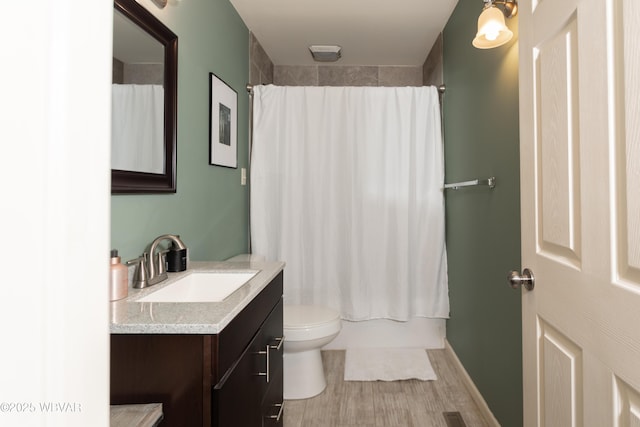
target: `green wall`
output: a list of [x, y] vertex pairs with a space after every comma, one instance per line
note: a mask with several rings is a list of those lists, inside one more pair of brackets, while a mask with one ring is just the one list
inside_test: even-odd
[[[161, 11], [148, 0], [141, 2], [178, 36], [178, 108], [177, 193], [168, 195], [114, 195], [111, 199], [111, 247], [119, 249], [124, 260], [138, 256], [156, 236], [167, 233], [179, 234], [189, 248], [191, 260], [221, 260], [247, 251], [248, 189], [240, 185], [240, 168], [248, 165], [248, 98], [245, 87], [248, 81], [249, 59], [249, 31], [228, 0], [195, 0], [181, 1], [176, 7], [171, 3]], [[238, 170], [209, 165], [209, 72], [216, 74], [238, 93]]]
[[[522, 425], [521, 328], [519, 292], [510, 290], [506, 283], [506, 272], [520, 266], [517, 41], [493, 50], [482, 51], [472, 48], [471, 43], [482, 2], [473, 0], [460, 0], [444, 31], [444, 78], [447, 89], [444, 100], [446, 182], [497, 176], [497, 187], [493, 190], [479, 187], [447, 192], [447, 239], [451, 308], [447, 331], [449, 341], [498, 420], [504, 426]], [[118, 249], [125, 260], [139, 255], [156, 236], [166, 233], [180, 234], [189, 248], [192, 260], [219, 260], [247, 251], [248, 190], [240, 185], [240, 167], [247, 167], [247, 143], [248, 99], [245, 89], [249, 71], [248, 30], [228, 0], [189, 0], [160, 10], [147, 0], [142, 3], [179, 36], [177, 193], [168, 195], [119, 195], [111, 197], [112, 247]], [[238, 170], [208, 165], [209, 72], [213, 72], [238, 92]], [[508, 22], [517, 39], [517, 18]]]
[[446, 190], [447, 239], [451, 316], [447, 324], [447, 338], [500, 424], [509, 427], [522, 425], [522, 369], [520, 292], [509, 289], [506, 279], [507, 272], [520, 266], [518, 81], [517, 17], [506, 22], [514, 32], [514, 40], [499, 48], [488, 50], [477, 50], [470, 45], [477, 28], [477, 19], [483, 6], [480, 0], [460, 0], [444, 31], [444, 80], [446, 87], [444, 110], [446, 183], [493, 176], [497, 177], [497, 188], [475, 187], [458, 190]]

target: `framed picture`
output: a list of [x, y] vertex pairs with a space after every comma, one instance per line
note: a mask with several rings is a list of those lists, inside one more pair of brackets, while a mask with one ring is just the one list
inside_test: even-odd
[[223, 81], [212, 73], [209, 73], [210, 85], [210, 131], [209, 135], [210, 149], [210, 153], [209, 164], [223, 166], [233, 168], [237, 168], [237, 93]]

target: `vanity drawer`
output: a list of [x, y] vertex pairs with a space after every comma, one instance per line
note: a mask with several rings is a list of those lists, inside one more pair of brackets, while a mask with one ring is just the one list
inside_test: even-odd
[[234, 426], [253, 427], [259, 427], [263, 425], [265, 410], [265, 405], [270, 406], [267, 399], [282, 401], [282, 356], [283, 304], [281, 298], [237, 361], [214, 387], [212, 404], [213, 414], [212, 426], [223, 427]]
[[258, 342], [258, 336], [251, 342], [237, 362], [213, 389], [212, 398], [212, 427], [241, 426], [245, 427], [258, 426], [260, 422], [259, 404], [261, 399], [261, 385], [263, 380], [259, 375], [261, 358], [258, 353], [261, 347]]
[[265, 388], [270, 386], [278, 376], [282, 376], [284, 342], [283, 331], [283, 301], [281, 299], [263, 325], [259, 334], [259, 340], [261, 347], [260, 354], [263, 355], [262, 366], [262, 371], [269, 373], [269, 380], [266, 382], [266, 375], [263, 375]]
[[[267, 323], [266, 319], [281, 299], [283, 294], [283, 274], [281, 271], [261, 293], [230, 322], [219, 334], [214, 336], [212, 353], [213, 359], [213, 383], [217, 384], [243, 353], [247, 346], [260, 328]], [[280, 332], [272, 331], [273, 336], [282, 337], [282, 317], [279, 322]]]
[[282, 370], [278, 373], [274, 373], [273, 378], [268, 387], [267, 392], [264, 397], [262, 404], [262, 425], [266, 427], [283, 426], [284, 403], [283, 394], [283, 381]]

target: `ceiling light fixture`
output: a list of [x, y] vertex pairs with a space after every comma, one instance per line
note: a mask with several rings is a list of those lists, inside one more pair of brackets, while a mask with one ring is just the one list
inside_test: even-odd
[[[513, 36], [513, 32], [505, 25], [505, 18], [511, 18], [517, 14], [517, 0], [498, 1], [490, 0], [484, 0], [484, 8], [478, 19], [478, 31], [472, 43], [474, 47], [481, 49], [488, 49], [500, 46], [508, 42]], [[495, 5], [502, 5], [502, 10]]]
[[341, 58], [341, 47], [336, 45], [311, 45], [309, 49], [314, 60], [318, 62], [334, 62]]

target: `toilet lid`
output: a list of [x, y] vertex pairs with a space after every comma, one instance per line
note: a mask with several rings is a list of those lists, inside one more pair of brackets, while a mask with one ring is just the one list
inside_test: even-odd
[[284, 305], [284, 327], [289, 329], [302, 328], [306, 328], [323, 324], [338, 320], [340, 317], [339, 313], [328, 308], [324, 307], [309, 305]]

